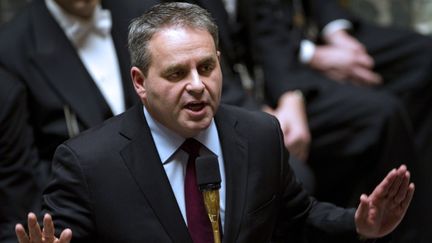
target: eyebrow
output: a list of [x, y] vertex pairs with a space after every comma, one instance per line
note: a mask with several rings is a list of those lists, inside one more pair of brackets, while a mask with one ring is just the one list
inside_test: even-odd
[[[169, 66], [161, 72], [163, 76], [171, 73], [174, 72], [179, 71], [177, 70], [187, 69], [187, 64], [183, 64], [179, 63], [181, 64], [174, 64]], [[216, 59], [213, 55], [204, 58], [198, 62], [198, 65], [201, 65], [207, 63], [216, 63]]]
[[207, 63], [216, 63], [216, 58], [214, 56], [211, 56], [207, 57], [198, 62], [199, 65]]
[[160, 73], [163, 75], [168, 75], [179, 70], [185, 69], [187, 65], [181, 64], [174, 64], [169, 66]]

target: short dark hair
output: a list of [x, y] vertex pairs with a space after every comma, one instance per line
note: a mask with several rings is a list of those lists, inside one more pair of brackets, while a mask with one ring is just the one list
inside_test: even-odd
[[129, 27], [128, 43], [131, 60], [131, 65], [138, 67], [146, 76], [151, 62], [151, 54], [148, 48], [149, 42], [155, 33], [164, 28], [174, 26], [195, 28], [205, 30], [209, 32], [213, 38], [216, 48], [218, 49], [219, 42], [218, 38], [218, 28], [210, 13], [204, 9], [194, 4], [179, 2], [171, 2], [169, 3], [163, 3], [155, 5], [142, 15], [132, 21]]

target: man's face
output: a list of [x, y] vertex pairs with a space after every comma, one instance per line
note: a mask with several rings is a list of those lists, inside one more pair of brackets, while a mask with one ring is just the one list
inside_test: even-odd
[[86, 19], [91, 17], [93, 13], [95, 8], [100, 2], [100, 0], [55, 0], [65, 11], [73, 15]]
[[219, 53], [216, 49], [212, 36], [206, 31], [197, 29], [177, 27], [168, 27], [155, 34], [150, 41], [148, 47], [151, 52], [151, 63], [146, 78], [138, 68], [133, 67], [131, 71], [136, 91], [143, 101], [150, 114], [159, 122], [183, 137], [191, 137], [208, 127], [218, 107], [220, 100], [222, 81], [222, 75], [219, 62]]

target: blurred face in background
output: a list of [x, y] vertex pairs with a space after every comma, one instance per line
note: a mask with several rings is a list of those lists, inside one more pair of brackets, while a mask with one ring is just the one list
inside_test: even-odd
[[55, 0], [57, 4], [61, 6], [64, 10], [70, 14], [86, 19], [91, 18], [94, 11], [97, 5], [100, 4], [100, 0]]

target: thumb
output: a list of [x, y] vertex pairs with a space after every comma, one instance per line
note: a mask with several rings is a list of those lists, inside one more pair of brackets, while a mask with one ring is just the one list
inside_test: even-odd
[[367, 221], [369, 209], [369, 199], [367, 195], [363, 194], [362, 194], [360, 198], [360, 202], [355, 214], [355, 218], [356, 226], [359, 227], [359, 226], [364, 224]]

